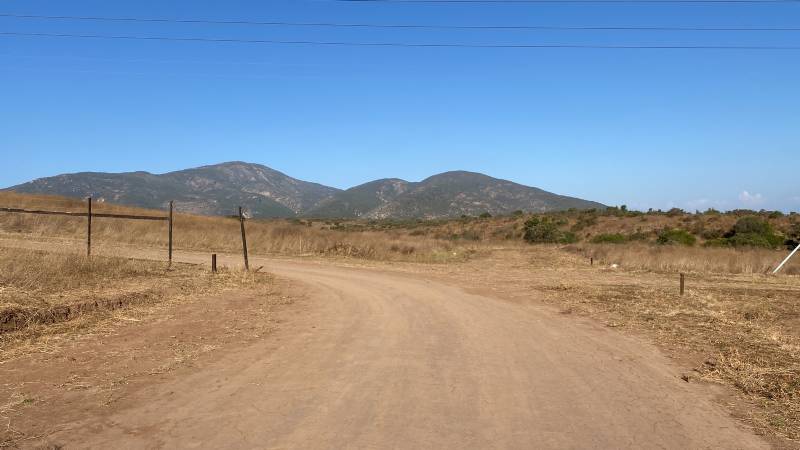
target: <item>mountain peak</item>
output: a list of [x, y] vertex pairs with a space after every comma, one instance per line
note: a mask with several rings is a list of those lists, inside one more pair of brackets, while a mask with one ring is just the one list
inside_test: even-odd
[[540, 212], [572, 208], [604, 208], [602, 204], [559, 195], [475, 172], [461, 170], [439, 173], [419, 182], [410, 182], [396, 178], [378, 179], [343, 191], [329, 187], [296, 179], [263, 165], [241, 161], [230, 161], [162, 174], [151, 174], [146, 172], [108, 173], [90, 172], [67, 174], [37, 180], [10, 188], [19, 192], [52, 194], [79, 197], [91, 196], [117, 203], [154, 208], [163, 208], [174, 199], [179, 210], [201, 214], [233, 214], [238, 206], [243, 206], [255, 217], [293, 217], [299, 215], [312, 217], [371, 218], [441, 218], [484, 213], [505, 214], [517, 210]]
[[336, 193], [337, 189], [295, 179], [263, 165], [238, 161], [232, 161], [155, 175], [144, 172], [118, 173], [76, 173], [41, 179], [10, 188], [16, 191], [30, 193], [47, 193], [77, 197], [91, 196], [104, 198], [108, 201], [123, 204], [153, 208], [162, 208], [174, 199], [179, 210], [201, 214], [222, 215], [233, 214], [238, 206], [246, 207], [254, 217], [291, 217], [311, 208]]
[[454, 171], [449, 171], [434, 175], [422, 181], [421, 183], [481, 183], [497, 181], [505, 181], [480, 173], [461, 170]]

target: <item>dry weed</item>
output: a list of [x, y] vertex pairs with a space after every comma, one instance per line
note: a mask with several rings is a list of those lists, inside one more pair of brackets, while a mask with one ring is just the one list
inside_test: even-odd
[[[787, 256], [787, 252], [774, 250], [751, 248], [738, 249], [730, 248], [714, 248], [640, 244], [633, 243], [629, 244], [577, 244], [568, 246], [567, 249], [587, 257], [591, 257], [601, 264], [616, 264], [627, 269], [667, 272], [758, 274], [769, 273]], [[793, 275], [800, 274], [800, 256], [782, 268], [782, 274]]]

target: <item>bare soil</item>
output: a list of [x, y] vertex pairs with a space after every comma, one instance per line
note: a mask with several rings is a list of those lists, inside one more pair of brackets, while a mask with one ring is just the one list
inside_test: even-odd
[[[251, 266], [262, 266], [292, 285], [284, 289], [299, 301], [274, 309], [287, 294], [211, 296], [167, 310], [159, 321], [131, 322], [100, 336], [87, 336], [58, 346], [52, 352], [31, 354], [0, 365], [0, 404], [9, 426], [0, 432], [8, 445], [95, 448], [705, 448], [766, 448], [790, 443], [763, 439], [719, 403], [732, 393], [721, 386], [683, 381], [684, 367], [641, 338], [618, 332], [615, 326], [545, 305], [555, 301], [546, 292], [570, 291], [572, 283], [620, 282], [631, 274], [612, 274], [602, 278], [588, 271], [571, 272], [575, 282], [568, 282], [563, 271], [552, 270], [546, 277], [534, 273], [529, 254], [457, 265], [380, 264], [333, 260], [271, 259], [251, 257]], [[644, 276], [642, 286], [657, 289], [663, 281], [659, 276]], [[208, 255], [178, 254], [182, 262], [204, 262]], [[234, 257], [222, 256], [221, 264], [234, 264]], [[531, 276], [528, 282], [518, 280], [525, 272]]]

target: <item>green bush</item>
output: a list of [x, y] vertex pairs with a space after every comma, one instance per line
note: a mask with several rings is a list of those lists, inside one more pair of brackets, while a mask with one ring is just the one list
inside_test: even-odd
[[571, 231], [576, 232], [582, 231], [584, 229], [596, 225], [598, 222], [597, 216], [594, 214], [583, 214], [579, 216], [575, 224], [571, 227]]
[[599, 234], [593, 237], [591, 241], [593, 243], [602, 243], [621, 244], [626, 242], [627, 240], [626, 236], [618, 233], [610, 233], [608, 234]]
[[485, 213], [481, 213], [478, 217], [482, 219], [492, 218], [492, 214], [488, 212], [483, 212]]
[[524, 229], [524, 240], [530, 243], [572, 243], [577, 242], [577, 236], [571, 232], [565, 232], [559, 229], [559, 224], [548, 217], [533, 217], [525, 222]]
[[783, 244], [784, 239], [776, 235], [764, 235], [752, 233], [746, 233], [742, 234], [738, 234], [726, 239], [732, 247], [746, 247], [744, 246], [752, 247], [775, 248]]
[[459, 234], [457, 233], [452, 234], [450, 237], [451, 240], [461, 240], [480, 241], [482, 238], [481, 234], [473, 230], [466, 230]]
[[684, 215], [685, 211], [679, 208], [672, 208], [665, 214], [669, 217], [672, 217]]
[[707, 229], [702, 232], [702, 237], [707, 240], [716, 240], [722, 238], [724, 234], [723, 230], [717, 229]]
[[720, 238], [715, 238], [707, 240], [703, 245], [703, 246], [708, 247], [727, 247], [731, 246], [730, 242], [727, 239], [719, 237]]
[[637, 231], [627, 236], [628, 241], [647, 241], [649, 238], [649, 234], [640, 230], [641, 229], [637, 229]]
[[559, 239], [559, 243], [568, 244], [577, 243], [579, 239], [578, 238], [576, 234], [570, 231], [564, 231], [560, 240]]
[[684, 229], [664, 229], [658, 234], [657, 243], [663, 245], [672, 244], [676, 244], [690, 246], [694, 245], [696, 242], [696, 237]]
[[787, 238], [784, 243], [784, 244], [788, 250], [792, 250], [800, 244], [800, 223], [795, 222], [791, 222], [788, 230], [786, 234]]
[[747, 246], [753, 247], [774, 248], [781, 246], [784, 242], [784, 238], [776, 233], [768, 222], [757, 217], [753, 216], [746, 216], [739, 219], [730, 231], [723, 236], [730, 246], [738, 247]]
[[772, 233], [772, 228], [767, 222], [754, 216], [746, 216], [737, 220], [731, 231], [731, 235], [742, 234], [758, 234], [760, 235]]

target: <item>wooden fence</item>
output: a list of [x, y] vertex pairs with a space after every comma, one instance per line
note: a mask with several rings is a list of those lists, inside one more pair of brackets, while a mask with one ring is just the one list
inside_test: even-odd
[[169, 201], [169, 212], [168, 216], [153, 216], [122, 214], [102, 213], [92, 213], [92, 197], [87, 197], [87, 212], [81, 212], [56, 211], [38, 210], [30, 210], [15, 208], [8, 208], [0, 207], [0, 212], [29, 214], [46, 215], [55, 215], [87, 218], [87, 256], [91, 256], [92, 218], [104, 218], [134, 220], [168, 221], [168, 260], [170, 265], [172, 264], [173, 246], [173, 201]]
[[[41, 210], [29, 210], [17, 208], [10, 208], [0, 207], [0, 212], [29, 214], [50, 215], [55, 215], [87, 218], [87, 256], [91, 256], [92, 234], [92, 218], [105, 218], [135, 220], [168, 221], [168, 259], [170, 267], [172, 265], [173, 255], [173, 224], [174, 202], [169, 201], [169, 211], [168, 216], [154, 216], [106, 213], [93, 213], [92, 208], [92, 197], [87, 197], [87, 208], [86, 212], [53, 211]], [[246, 218], [241, 205], [238, 209], [238, 218], [240, 225], [242, 247], [245, 269], [249, 271], [248, 249], [247, 245], [245, 224]], [[216, 255], [212, 255], [212, 270], [216, 273]]]

